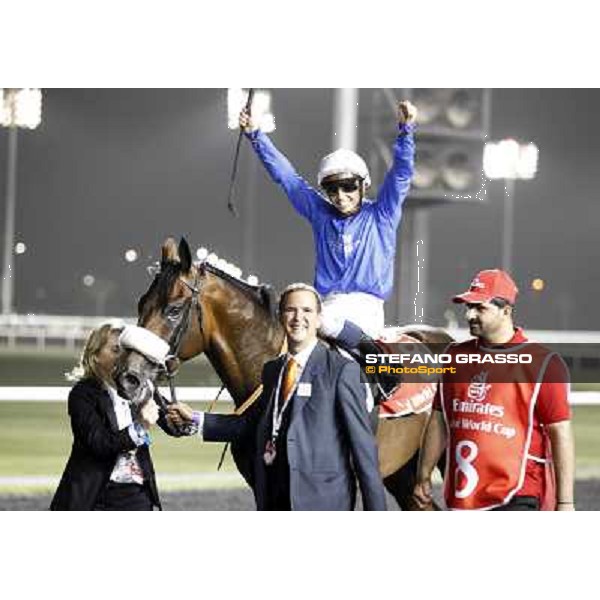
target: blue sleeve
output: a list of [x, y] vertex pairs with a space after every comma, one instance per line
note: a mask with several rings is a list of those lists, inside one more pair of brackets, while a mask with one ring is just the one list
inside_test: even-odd
[[268, 136], [259, 130], [246, 135], [256, 153], [273, 181], [282, 188], [296, 211], [302, 216], [312, 223], [317, 213], [325, 202], [321, 195], [300, 176], [289, 161], [275, 146]]
[[410, 188], [410, 182], [413, 175], [415, 147], [414, 138], [414, 125], [404, 125], [399, 127], [399, 134], [393, 147], [393, 163], [384, 180], [377, 197], [376, 209], [381, 218], [391, 223], [395, 227], [399, 225], [402, 212], [402, 207]]

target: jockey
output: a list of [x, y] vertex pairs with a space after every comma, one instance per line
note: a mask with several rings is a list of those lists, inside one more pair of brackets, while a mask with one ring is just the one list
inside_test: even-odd
[[401, 219], [403, 203], [409, 190], [413, 169], [415, 148], [413, 134], [417, 111], [411, 103], [405, 101], [398, 104], [398, 134], [393, 149], [393, 163], [374, 200], [365, 197], [371, 183], [370, 174], [365, 161], [351, 150], [339, 149], [321, 159], [317, 180], [317, 190], [298, 174], [287, 158], [276, 148], [268, 136], [255, 127], [251, 117], [244, 108], [240, 114], [239, 123], [271, 178], [282, 188], [296, 211], [310, 222], [313, 230], [316, 259], [314, 286], [323, 297], [323, 306], [321, 334], [334, 339], [349, 350], [357, 349], [363, 353], [379, 352], [372, 339], [381, 335], [384, 327], [384, 300], [390, 295], [393, 285], [393, 265], [396, 247], [397, 230]]

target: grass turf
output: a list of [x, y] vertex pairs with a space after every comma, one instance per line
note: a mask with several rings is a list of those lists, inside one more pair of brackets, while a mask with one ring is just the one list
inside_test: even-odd
[[[35, 488], [41, 490], [53, 489], [54, 484], [42, 483], [38, 484], [11, 482], [2, 482], [1, 478], [12, 477], [60, 476], [70, 453], [72, 438], [65, 404], [58, 402], [1, 402], [0, 407], [0, 493], [23, 491]], [[153, 439], [152, 452], [157, 474], [181, 475], [203, 474], [201, 478], [185, 477], [173, 477], [160, 487], [179, 489], [205, 487], [214, 488], [241, 484], [241, 480], [230, 476], [237, 473], [229, 452], [219, 473], [217, 467], [224, 444], [204, 444], [197, 437], [176, 439], [166, 435], [157, 427], [152, 434]], [[206, 402], [192, 405], [201, 410], [208, 408]], [[221, 405], [218, 410], [226, 413], [227, 405]]]
[[[70, 452], [71, 434], [65, 405], [61, 403], [36, 403], [0, 402], [0, 477], [60, 476]], [[240, 485], [242, 481], [231, 477], [236, 471], [229, 453], [221, 471], [225, 476], [220, 475], [216, 470], [223, 444], [204, 444], [197, 439], [172, 439], [156, 429], [152, 450], [159, 481], [162, 474], [179, 475], [202, 473], [202, 478], [172, 478], [159, 483], [163, 489], [175, 489]], [[49, 348], [44, 351], [29, 348], [8, 350], [0, 348], [0, 386], [68, 385], [63, 376], [77, 362], [78, 354], [61, 348]], [[574, 408], [574, 424], [576, 443], [577, 471], [578, 477], [600, 477], [600, 407], [581, 406]], [[182, 366], [177, 381], [177, 385], [220, 385], [219, 379], [204, 357], [200, 357]], [[0, 493], [51, 490], [54, 485], [5, 483], [0, 480]], [[600, 384], [575, 384], [573, 389], [588, 390], [599, 390]], [[225, 413], [230, 409], [228, 405], [219, 403], [218, 410]], [[198, 408], [207, 406], [199, 403]]]
[[[2, 482], [2, 477], [60, 476], [70, 452], [71, 434], [65, 405], [61, 403], [15, 402], [1, 402], [0, 407], [0, 493], [12, 493], [30, 491], [46, 491], [54, 489], [54, 484], [45, 483], [39, 484], [12, 482]], [[156, 429], [153, 434], [152, 452], [158, 476], [170, 474], [160, 485], [165, 489], [186, 489], [227, 487], [242, 484], [241, 479], [232, 476], [236, 471], [229, 452], [220, 473], [216, 469], [224, 444], [202, 443], [198, 438], [173, 439]], [[575, 432], [578, 477], [600, 477], [600, 407], [575, 406], [573, 419]], [[229, 406], [221, 404], [218, 408], [219, 412], [227, 412]], [[207, 408], [206, 402], [193, 405], [200, 410]], [[193, 474], [197, 477], [184, 477]]]

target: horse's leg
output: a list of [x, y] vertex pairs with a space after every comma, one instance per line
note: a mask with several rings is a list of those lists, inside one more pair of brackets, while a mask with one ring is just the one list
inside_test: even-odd
[[420, 446], [422, 432], [427, 422], [428, 417], [427, 413], [421, 413], [398, 418], [380, 419], [377, 428], [377, 439], [379, 451], [379, 465], [381, 476], [385, 478], [396, 472], [411, 459]]
[[418, 453], [417, 451], [408, 462], [394, 473], [384, 479], [384, 484], [389, 493], [393, 496], [402, 510], [420, 510], [412, 498], [412, 493], [416, 480], [416, 472], [418, 460]]
[[[396, 500], [402, 510], [420, 510], [411, 496], [416, 482], [416, 474], [418, 462], [418, 454], [423, 430], [429, 416], [425, 413], [392, 419], [381, 419], [377, 432], [379, 451], [380, 470], [386, 489]], [[431, 509], [435, 510], [439, 508], [435, 504]]]

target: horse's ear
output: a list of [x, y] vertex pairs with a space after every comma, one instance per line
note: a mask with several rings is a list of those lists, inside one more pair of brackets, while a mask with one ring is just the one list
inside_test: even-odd
[[187, 273], [190, 271], [192, 264], [192, 258], [190, 249], [186, 239], [182, 237], [179, 244], [178, 250], [179, 258], [181, 262], [181, 266], [182, 272]]
[[179, 256], [176, 241], [172, 238], [167, 238], [163, 244], [162, 249], [162, 256], [161, 261], [163, 264], [169, 261], [172, 262], [179, 262]]

